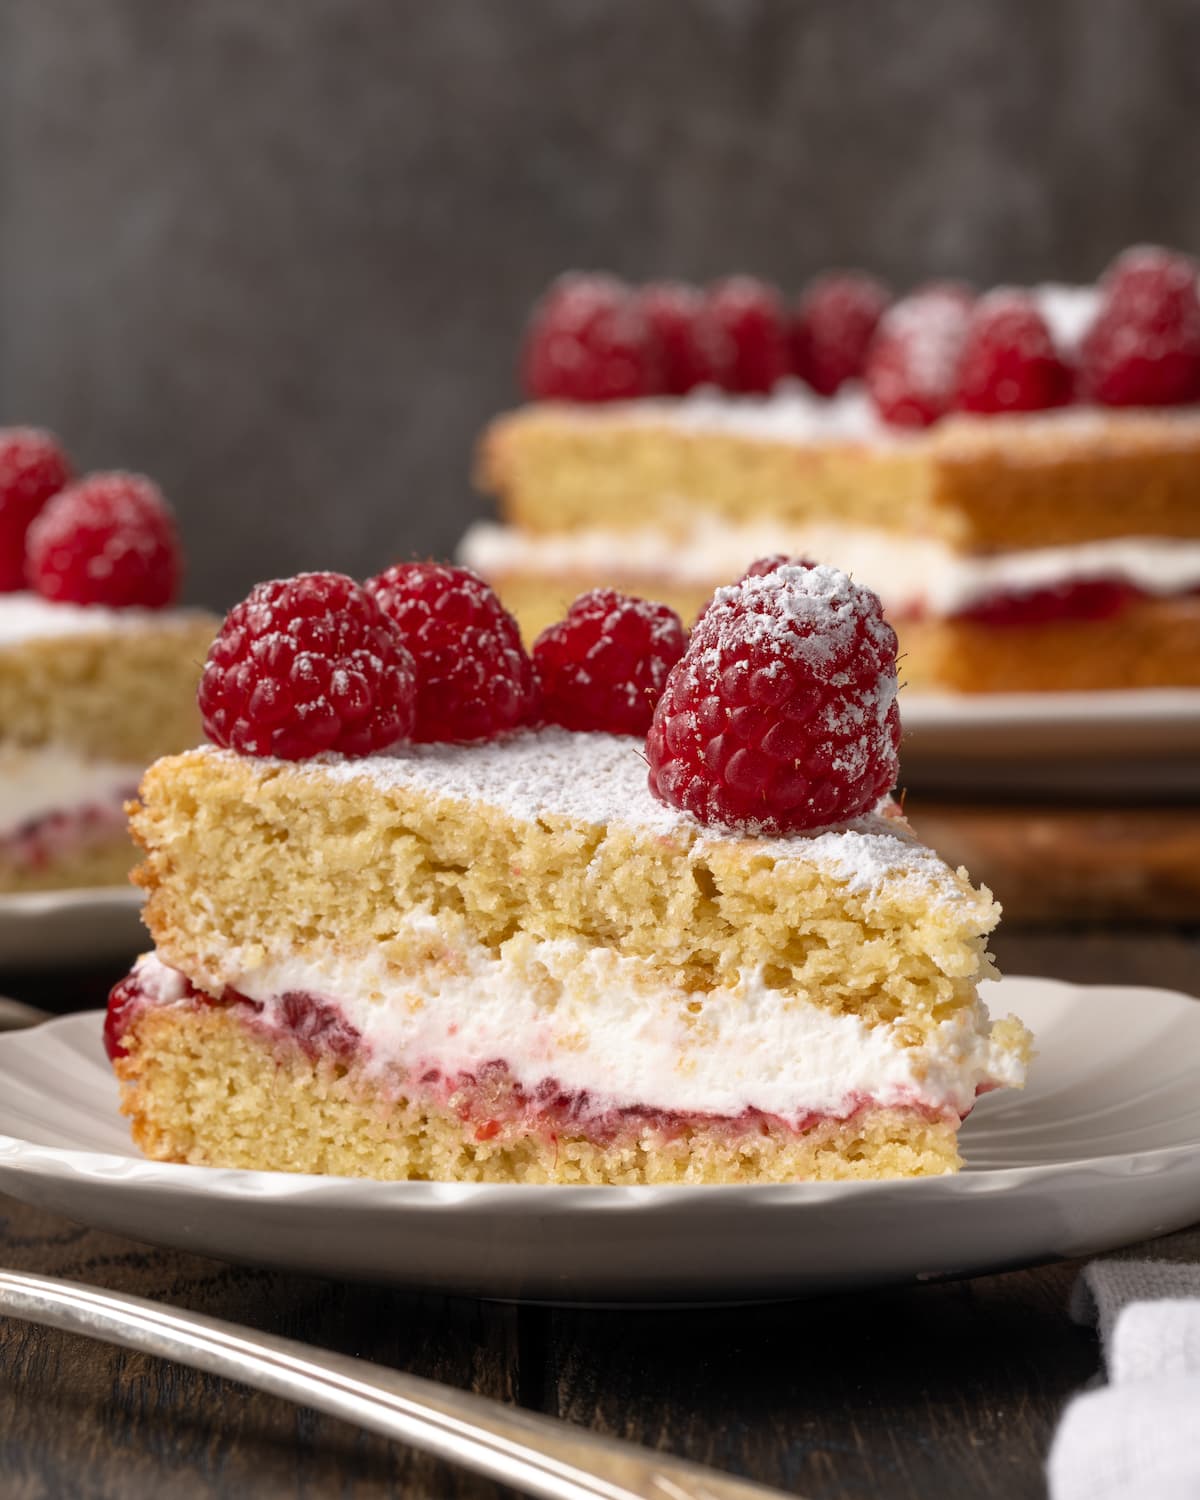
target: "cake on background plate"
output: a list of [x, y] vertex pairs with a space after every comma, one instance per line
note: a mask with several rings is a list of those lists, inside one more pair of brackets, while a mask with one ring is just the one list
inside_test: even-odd
[[160, 761], [145, 776], [131, 823], [147, 857], [138, 874], [155, 948], [112, 993], [105, 1034], [137, 1145], [156, 1159], [394, 1179], [552, 1183], [755, 1182], [928, 1175], [957, 1168], [956, 1131], [981, 1091], [1022, 1083], [1030, 1038], [1017, 1020], [991, 1022], [978, 996], [998, 907], [914, 838], [888, 794], [897, 766], [895, 639], [872, 595], [831, 567], [771, 566], [716, 595], [690, 642], [665, 608], [607, 593], [582, 600], [529, 658], [493, 593], [465, 570], [412, 563], [360, 586], [324, 573], [262, 585], [226, 619], [206, 666], [200, 697], [211, 745]]
[[218, 621], [204, 613], [171, 609], [181, 563], [173, 523], [160, 494], [148, 480], [125, 474], [92, 475], [74, 484], [62, 450], [50, 435], [29, 429], [0, 429], [0, 892], [125, 885], [134, 859], [123, 808], [151, 760], [194, 743], [199, 727], [194, 690]]
[[775, 291], [749, 278], [733, 278], [704, 294], [671, 285], [632, 290], [606, 277], [564, 277], [536, 309], [525, 340], [524, 379], [533, 403], [492, 423], [479, 444], [477, 483], [499, 501], [501, 524], [479, 523], [463, 538], [461, 557], [493, 582], [532, 640], [579, 590], [606, 585], [665, 600], [689, 621], [720, 581], [765, 552], [832, 560], [878, 592], [899, 635], [909, 685], [972, 692], [1200, 685], [1200, 309], [1193, 261], [1149, 246], [1120, 256], [1097, 287], [1000, 288], [977, 298], [958, 285], [934, 284], [892, 304], [878, 282], [848, 273], [820, 279], [790, 315]]

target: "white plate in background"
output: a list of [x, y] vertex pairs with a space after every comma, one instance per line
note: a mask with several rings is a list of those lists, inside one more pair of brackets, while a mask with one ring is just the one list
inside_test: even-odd
[[904, 735], [901, 748], [901, 780], [930, 789], [962, 787], [1126, 793], [1137, 797], [1200, 790], [1200, 689], [1179, 688], [1067, 693], [965, 694], [903, 691], [900, 701]]
[[151, 945], [139, 916], [144, 895], [131, 887], [113, 887], [6, 894], [0, 895], [0, 966], [11, 969], [51, 969], [134, 956]]
[[1096, 756], [1200, 751], [1200, 688], [1134, 689], [1108, 692], [979, 694], [903, 691], [899, 702], [907, 740], [925, 753], [996, 755], [1002, 753], [1035, 758], [1050, 752]]
[[98, 1011], [0, 1036], [0, 1191], [102, 1229], [219, 1258], [309, 1273], [495, 1297], [558, 1301], [688, 1303], [778, 1298], [864, 1285], [958, 1276], [1092, 1254], [1200, 1221], [1200, 1002], [1164, 990], [1073, 986], [1042, 979], [1007, 979], [987, 988], [991, 1011], [1019, 1013], [1035, 1032], [1038, 1051], [1026, 1092], [987, 1095], [962, 1130], [968, 1168], [960, 1174], [916, 1181], [733, 1187], [561, 1187], [382, 1182], [184, 1166], [145, 1161], [134, 1149], [117, 1108], [117, 1089], [101, 1047]]

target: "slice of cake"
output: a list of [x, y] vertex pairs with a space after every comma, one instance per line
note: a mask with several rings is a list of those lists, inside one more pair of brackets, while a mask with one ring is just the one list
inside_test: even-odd
[[[789, 354], [783, 309], [762, 287], [692, 299], [664, 325], [657, 288], [634, 294], [603, 279], [569, 281], [549, 296], [531, 324], [524, 373], [535, 402], [494, 422], [481, 439], [478, 485], [499, 500], [502, 524], [480, 523], [465, 536], [460, 555], [495, 584], [532, 640], [580, 590], [608, 586], [665, 600], [689, 621], [722, 580], [761, 554], [783, 553], [835, 562], [879, 592], [900, 639], [909, 684], [975, 692], [1200, 684], [1200, 315], [1195, 266], [1186, 258], [1146, 249], [1122, 256], [1097, 289], [1054, 286], [969, 297], [959, 289], [933, 288], [883, 311], [878, 288], [864, 296], [836, 283], [800, 309]], [[681, 379], [678, 360], [662, 362], [683, 341], [692, 353]]]
[[24, 592], [0, 597], [0, 891], [126, 884], [134, 856], [123, 811], [146, 766], [160, 755], [194, 744], [200, 726], [194, 692], [217, 622], [203, 612], [115, 609], [57, 604]]
[[[137, 1144], [156, 1159], [385, 1178], [575, 1183], [732, 1182], [921, 1175], [957, 1168], [957, 1126], [983, 1090], [1021, 1083], [1029, 1041], [1018, 1021], [990, 1023], [976, 986], [992, 969], [985, 941], [999, 914], [993, 901], [921, 845], [881, 791], [895, 771], [895, 641], [866, 594], [833, 570], [788, 568], [722, 592], [690, 646], [658, 682], [649, 736], [511, 726], [506, 704], [532, 701], [512, 622], [477, 616], [451, 669], [429, 622], [462, 620], [462, 576], [443, 568], [442, 602], [406, 578], [364, 591], [321, 574], [266, 587], [231, 615], [214, 648], [201, 693], [213, 745], [159, 762], [144, 778], [132, 826], [148, 857], [138, 874], [155, 949], [113, 993], [105, 1033]], [[638, 624], [663, 653], [668, 633], [654, 612], [623, 609], [597, 640], [595, 612], [580, 611], [559, 638], [554, 715], [578, 718], [620, 704]], [[393, 743], [410, 695], [409, 741], [422, 741], [434, 713], [444, 722], [481, 667], [505, 681], [470, 743]], [[319, 716], [337, 690], [345, 709]]]
[[123, 809], [148, 762], [194, 743], [200, 726], [194, 692], [217, 622], [205, 613], [167, 609], [178, 571], [177, 544], [164, 504], [152, 485], [131, 475], [94, 476], [73, 486], [56, 444], [44, 434], [18, 430], [0, 433], [0, 892], [126, 884], [133, 857]]

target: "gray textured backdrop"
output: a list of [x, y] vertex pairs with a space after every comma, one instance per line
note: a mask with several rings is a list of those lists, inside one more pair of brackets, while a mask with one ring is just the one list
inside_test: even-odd
[[551, 275], [568, 264], [609, 265], [635, 277], [755, 269], [791, 288], [831, 261], [868, 264], [901, 285], [937, 272], [981, 280], [1092, 276], [1125, 241], [1153, 237], [1200, 251], [1200, 5], [1193, 0], [795, 0], [425, 0], [204, 0], [0, 0], [0, 421], [35, 421], [59, 429], [82, 465], [141, 467], [160, 479], [178, 506], [190, 552], [190, 597], [226, 605], [258, 577], [320, 565], [367, 573], [398, 554], [447, 551], [468, 519], [484, 510], [466, 482], [471, 439], [488, 414], [513, 399], [512, 352], [528, 301]]

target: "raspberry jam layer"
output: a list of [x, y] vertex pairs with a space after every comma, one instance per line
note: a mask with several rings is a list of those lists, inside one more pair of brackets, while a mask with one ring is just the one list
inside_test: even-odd
[[[396, 1099], [419, 1099], [459, 1119], [475, 1141], [488, 1142], [538, 1135], [548, 1138], [579, 1135], [605, 1147], [652, 1131], [660, 1140], [678, 1139], [698, 1130], [727, 1139], [782, 1132], [801, 1135], [827, 1120], [848, 1121], [879, 1106], [880, 1101], [856, 1095], [836, 1114], [818, 1110], [801, 1111], [786, 1118], [749, 1106], [735, 1115], [612, 1103], [585, 1090], [567, 1088], [551, 1075], [531, 1087], [521, 1084], [506, 1061], [495, 1057], [469, 1069], [391, 1069], [385, 1076], [388, 1092]], [[337, 1007], [307, 994], [291, 993], [278, 997], [268, 1014], [265, 1006], [231, 989], [214, 999], [173, 971], [136, 969], [111, 992], [103, 1033], [106, 1051], [113, 1062], [126, 1057], [140, 1013], [157, 1007], [214, 1008], [226, 1011], [272, 1049], [280, 1063], [299, 1053], [310, 1062], [348, 1069], [369, 1063], [370, 1045]], [[917, 1098], [889, 1103], [927, 1121], [962, 1119], [967, 1110], [935, 1109]], [[981, 1095], [995, 1085], [982, 1082], [976, 1090]]]
[[131, 787], [116, 804], [102, 804], [59, 811], [33, 819], [0, 839], [0, 861], [24, 871], [40, 871], [125, 834], [126, 820], [121, 804], [135, 793]]
[[1093, 622], [1114, 618], [1130, 605], [1151, 596], [1130, 582], [1118, 578], [1073, 579], [1048, 587], [997, 593], [953, 614], [950, 618], [973, 622], [996, 628], [1042, 626], [1056, 623]]

